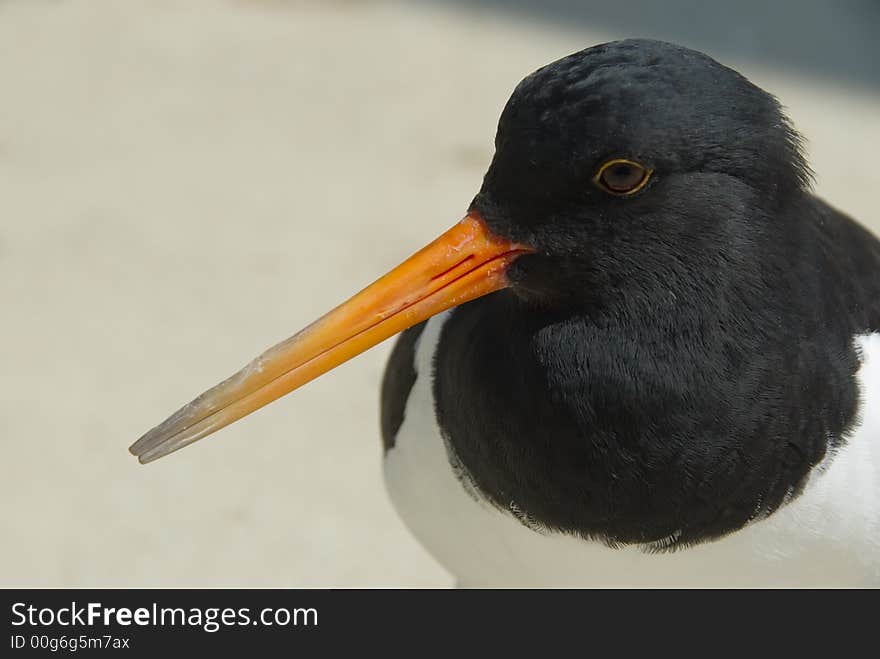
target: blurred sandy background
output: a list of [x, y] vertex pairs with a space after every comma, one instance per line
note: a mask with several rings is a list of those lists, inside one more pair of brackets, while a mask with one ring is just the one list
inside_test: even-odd
[[563, 2], [433, 2], [233, 0], [0, 0], [0, 442], [0, 585], [154, 586], [163, 585], [448, 585], [452, 581], [410, 537], [386, 500], [380, 473], [378, 386], [389, 342], [212, 438], [144, 468], [125, 451], [137, 436], [195, 395], [368, 283], [461, 217], [489, 161], [497, 116], [516, 82], [538, 66], [583, 47], [623, 36], [658, 36], [706, 50], [778, 95], [807, 139], [819, 190], [830, 202], [879, 229], [880, 88], [877, 2]]

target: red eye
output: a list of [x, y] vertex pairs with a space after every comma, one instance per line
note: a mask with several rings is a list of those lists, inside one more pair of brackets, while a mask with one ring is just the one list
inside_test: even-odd
[[638, 191], [646, 184], [652, 172], [638, 163], [622, 159], [616, 159], [607, 162], [601, 166], [594, 180], [605, 190], [616, 195], [627, 195]]

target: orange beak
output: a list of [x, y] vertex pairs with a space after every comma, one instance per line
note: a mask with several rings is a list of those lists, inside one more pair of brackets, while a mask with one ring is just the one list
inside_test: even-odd
[[312, 380], [384, 340], [438, 313], [508, 286], [506, 270], [517, 257], [533, 249], [493, 236], [480, 216], [471, 212], [463, 220], [390, 272], [292, 337], [270, 348], [234, 375], [205, 392], [144, 435], [129, 448], [142, 464], [151, 462], [215, 432]]

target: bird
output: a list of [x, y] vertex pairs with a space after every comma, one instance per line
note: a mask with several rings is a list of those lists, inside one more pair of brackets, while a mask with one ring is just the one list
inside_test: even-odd
[[643, 38], [594, 45], [541, 67], [518, 83], [499, 117], [493, 158], [463, 219], [393, 270], [305, 329], [269, 350], [142, 436], [130, 449], [142, 463], [151, 462], [220, 429], [397, 333], [381, 384], [381, 428], [384, 480], [394, 507], [410, 531], [462, 587], [866, 586], [880, 581], [880, 241], [860, 224], [815, 195], [802, 140], [777, 98], [709, 56], [675, 44]]

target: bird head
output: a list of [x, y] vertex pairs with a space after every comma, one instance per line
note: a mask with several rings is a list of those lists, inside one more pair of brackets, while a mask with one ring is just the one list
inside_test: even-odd
[[534, 72], [517, 86], [502, 113], [497, 130], [495, 155], [471, 208], [495, 234], [533, 247], [536, 252], [515, 262], [507, 273], [515, 293], [540, 305], [580, 305], [611, 304], [622, 295], [639, 297], [659, 279], [705, 270], [724, 260], [758, 257], [743, 250], [743, 240], [758, 246], [767, 231], [766, 218], [808, 184], [810, 174], [801, 152], [800, 139], [784, 115], [776, 99], [733, 70], [700, 53], [668, 43], [645, 40], [627, 40], [593, 47], [556, 61]]

